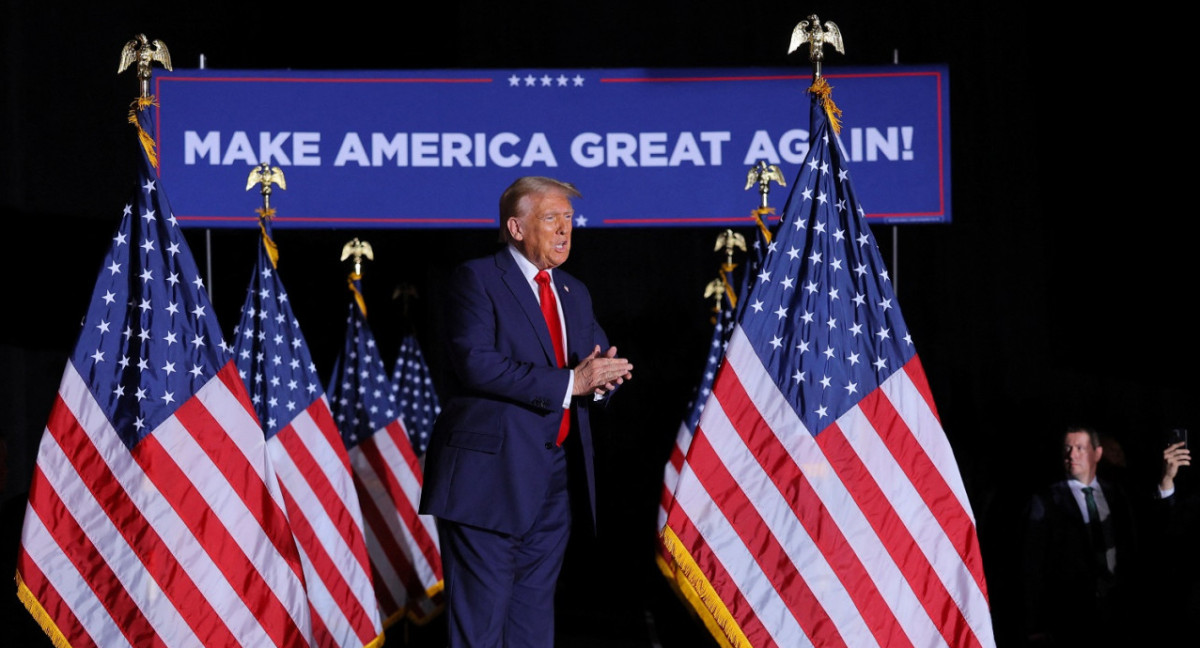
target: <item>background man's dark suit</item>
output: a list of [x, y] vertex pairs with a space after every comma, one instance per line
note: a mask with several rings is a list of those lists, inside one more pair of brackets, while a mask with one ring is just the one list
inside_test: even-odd
[[1025, 545], [1024, 577], [1027, 628], [1030, 634], [1044, 635], [1048, 646], [1098, 646], [1117, 645], [1124, 640], [1129, 624], [1127, 609], [1137, 558], [1134, 513], [1126, 493], [1115, 482], [1098, 479], [1110, 512], [1108, 520], [1116, 549], [1116, 565], [1113, 574], [1103, 573], [1094, 555], [1088, 529], [1079, 506], [1066, 480], [1057, 482], [1031, 499]]

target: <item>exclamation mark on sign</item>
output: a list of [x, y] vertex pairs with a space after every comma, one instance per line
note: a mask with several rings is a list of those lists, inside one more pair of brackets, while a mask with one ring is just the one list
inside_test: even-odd
[[913, 159], [912, 140], [913, 127], [909, 126], [901, 127], [902, 144], [903, 148], [902, 153], [902, 159], [908, 161]]

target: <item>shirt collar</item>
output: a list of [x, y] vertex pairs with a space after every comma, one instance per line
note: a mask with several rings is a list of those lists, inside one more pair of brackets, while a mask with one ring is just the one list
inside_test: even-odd
[[1070, 478], [1066, 481], [1071, 489], [1078, 491], [1086, 487], [1090, 487], [1097, 490], [1099, 487], [1098, 479], [1094, 477], [1090, 483], [1086, 484], [1074, 478]]
[[[536, 285], [535, 277], [540, 270], [514, 246], [510, 243], [507, 248], [515, 260], [522, 274], [531, 285]], [[551, 282], [553, 285], [553, 278], [552, 269], [548, 269], [547, 272], [551, 278]]]

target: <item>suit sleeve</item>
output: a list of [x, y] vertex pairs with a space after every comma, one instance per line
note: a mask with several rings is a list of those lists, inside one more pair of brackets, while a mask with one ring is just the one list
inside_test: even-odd
[[1047, 546], [1051, 539], [1049, 531], [1050, 522], [1047, 518], [1050, 514], [1046, 499], [1039, 493], [1031, 498], [1026, 511], [1021, 568], [1021, 582], [1024, 595], [1024, 630], [1026, 634], [1032, 635], [1046, 631], [1044, 619], [1046, 554]]
[[[611, 347], [607, 335], [594, 316], [590, 294], [583, 284], [572, 278], [571, 285], [576, 290], [571, 293], [578, 302], [579, 312], [578, 319], [568, 321], [568, 335], [571, 339], [571, 347], [569, 351], [568, 366], [574, 367], [598, 346], [602, 354]], [[616, 389], [596, 398], [591, 392], [572, 399], [580, 405], [606, 404]]]
[[462, 387], [475, 395], [505, 400], [547, 411], [559, 409], [569, 380], [569, 370], [551, 366], [532, 353], [542, 353], [534, 328], [526, 323], [528, 319], [501, 282], [484, 282], [475, 267], [464, 265], [456, 269], [448, 295], [452, 314], [449, 335], [452, 361]]

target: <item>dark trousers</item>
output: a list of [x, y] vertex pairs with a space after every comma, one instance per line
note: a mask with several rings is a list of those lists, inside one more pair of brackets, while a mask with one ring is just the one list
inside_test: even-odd
[[566, 451], [557, 447], [554, 471], [545, 503], [532, 528], [522, 536], [514, 536], [444, 520], [437, 520], [442, 554], [448, 630], [451, 648], [551, 648], [554, 644], [554, 603], [555, 587], [563, 562], [571, 525], [571, 516]]

